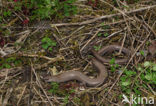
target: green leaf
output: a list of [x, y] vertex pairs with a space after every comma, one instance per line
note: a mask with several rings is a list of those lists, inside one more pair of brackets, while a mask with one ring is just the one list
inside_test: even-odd
[[153, 71], [156, 71], [156, 64], [154, 64], [153, 67]]
[[144, 67], [148, 67], [152, 65], [151, 64], [149, 61], [145, 61], [144, 63]]
[[144, 51], [140, 51], [140, 53], [142, 56], [146, 56], [145, 55]]
[[52, 44], [52, 46], [56, 46], [57, 43], [53, 41]]
[[123, 76], [119, 78], [121, 79], [120, 80], [124, 82], [125, 80], [126, 82], [127, 76]]
[[64, 99], [63, 100], [63, 101], [66, 105], [69, 101], [69, 95], [66, 95]]
[[75, 91], [76, 90], [72, 89], [71, 88], [70, 93], [74, 93]]
[[103, 22], [102, 21], [101, 26], [104, 26], [105, 23]]
[[0, 66], [0, 70], [3, 69], [3, 66]]
[[[50, 37], [45, 37], [40, 41], [44, 44], [42, 44], [42, 48], [47, 49], [52, 46], [56, 46], [57, 43], [49, 38]], [[52, 49], [53, 48], [48, 49], [51, 51]]]
[[122, 82], [122, 86], [127, 86], [131, 84], [131, 82], [129, 81], [124, 81], [126, 82]]
[[136, 75], [136, 72], [132, 71], [125, 71], [125, 72], [127, 76], [131, 76]]
[[98, 37], [102, 36], [102, 33], [98, 33], [97, 37], [98, 35]]
[[153, 81], [155, 81], [156, 83], [156, 73], [153, 72]]
[[49, 39], [50, 41], [50, 38], [46, 37], [45, 36], [42, 40], [41, 39], [42, 43], [48, 42]]
[[3, 13], [4, 17], [12, 16], [11, 15], [11, 11], [7, 10], [9, 11], [4, 11]]
[[143, 74], [140, 75], [141, 80], [145, 80], [145, 75]]
[[101, 46], [94, 46], [94, 48], [96, 51], [100, 50]]
[[116, 68], [113, 66], [111, 66], [111, 71], [114, 72], [115, 72]]
[[110, 63], [111, 65], [115, 64], [115, 58], [112, 58], [110, 61]]
[[52, 48], [47, 49], [50, 51], [52, 51]]
[[4, 66], [2, 67], [6, 68], [10, 68], [12, 67], [8, 64], [6, 63], [2, 65]]
[[48, 49], [49, 45], [45, 44], [44, 45], [43, 43], [42, 48], [47, 49]]
[[143, 71], [144, 69], [140, 66], [136, 68], [138, 69], [136, 70], [140, 71]]
[[126, 89], [126, 93], [129, 94], [131, 93], [131, 89]]
[[106, 37], [110, 35], [107, 33], [104, 34], [105, 38]]
[[114, 67], [117, 68], [119, 67], [119, 64], [115, 64]]
[[139, 91], [137, 87], [136, 87], [132, 89], [135, 91], [135, 94], [140, 95], [141, 94], [140, 89]]
[[15, 11], [20, 11], [21, 10], [21, 6], [16, 6], [14, 7]]
[[54, 94], [57, 93], [57, 92], [59, 88], [59, 84], [55, 82], [52, 82], [51, 85], [52, 87], [49, 91], [49, 92]]
[[66, 17], [70, 16], [70, 13], [69, 12], [65, 12], [65, 16], [68, 16]]
[[152, 74], [150, 73], [149, 73], [145, 75], [145, 78], [148, 80], [152, 80], [153, 78]]
[[16, 65], [18, 65], [22, 63], [22, 61], [21, 60], [17, 60], [13, 63]]
[[6, 62], [12, 62], [16, 60], [16, 58], [14, 57], [10, 57], [6, 59]]

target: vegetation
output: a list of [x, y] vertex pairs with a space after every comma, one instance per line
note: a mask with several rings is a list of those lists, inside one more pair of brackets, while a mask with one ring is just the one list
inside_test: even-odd
[[[0, 3], [0, 87], [0, 91], [1, 99], [0, 106], [23, 106], [30, 105], [34, 106], [39, 105], [43, 106], [47, 105], [72, 106], [87, 106], [124, 105], [122, 104], [129, 105], [128, 102], [122, 102], [125, 96], [126, 96], [128, 100], [133, 99], [130, 97], [140, 97], [155, 98], [156, 90], [156, 62], [155, 58], [156, 54], [156, 26], [155, 22], [156, 16], [156, 4], [155, 0], [90, 0], [86, 1], [76, 0], [1, 0]], [[109, 63], [104, 63], [109, 73], [108, 79], [106, 81], [102, 86], [90, 88], [75, 80], [63, 83], [58, 83], [54, 82], [48, 83], [45, 79], [69, 70], [80, 71], [92, 78], [96, 77], [98, 74], [94, 69], [91, 63], [91, 59], [95, 57], [90, 54], [90, 50], [94, 49], [97, 53], [103, 46], [112, 45], [121, 45], [131, 51], [132, 53], [128, 63], [124, 64], [116, 64], [114, 60], [119, 59], [127, 58], [123, 53], [119, 54], [117, 50], [111, 53], [106, 53], [103, 57], [111, 59]], [[129, 104], [135, 106], [142, 105], [138, 98], [134, 103]], [[146, 105], [146, 100], [144, 100], [144, 105]]]
[[[2, 12], [1, 13], [0, 21], [2, 21], [3, 16], [4, 18], [9, 17], [12, 15], [13, 11], [16, 12], [21, 12], [27, 17], [27, 21], [28, 19], [32, 21], [36, 19], [42, 20], [43, 19], [48, 19], [46, 18], [52, 19], [52, 16], [59, 18], [65, 18], [63, 17], [68, 16], [76, 14], [77, 12], [76, 6], [75, 6], [72, 4], [76, 1], [74, 0], [65, 0], [61, 1], [57, 0], [9, 0], [9, 4], [6, 6], [9, 8], [4, 8]], [[11, 6], [10, 4], [11, 2]]]

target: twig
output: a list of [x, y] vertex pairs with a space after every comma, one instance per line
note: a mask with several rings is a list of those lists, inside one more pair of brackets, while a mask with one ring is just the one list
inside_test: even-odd
[[[68, 36], [66, 36], [68, 37], [64, 39], [66, 39], [70, 37], [72, 37], [72, 35], [76, 33], [77, 32], [78, 32], [86, 26], [82, 26], [73, 32]], [[69, 38], [66, 44], [67, 45], [69, 43], [70, 39]]]
[[113, 33], [107, 37], [103, 39], [102, 40], [97, 42], [97, 43], [102, 42], [109, 39], [114, 36], [123, 31], [127, 29], [127, 27], [123, 29]]
[[[115, 14], [107, 15], [96, 18], [89, 20], [81, 22], [75, 23], [65, 23], [55, 24], [51, 24], [51, 27], [58, 26], [56, 27], [65, 26], [74, 26], [72, 25], [76, 26], [75, 25], [77, 26], [89, 24], [103, 19], [110, 18], [115, 16], [119, 16], [123, 14], [122, 13], [119, 13]], [[138, 12], [153, 8], [155, 8], [156, 6], [156, 5], [152, 5], [152, 6], [145, 7], [133, 10], [123, 13], [125, 14], [129, 14]]]
[[39, 95], [39, 96], [43, 102], [44, 101], [45, 101], [41, 95], [34, 86], [33, 88], [37, 95]]
[[82, 26], [80, 27], [69, 35], [70, 36], [65, 37], [59, 40], [63, 40], [67, 39], [77, 32], [84, 28], [86, 26]]
[[[15, 48], [14, 44], [11, 43], [10, 45], [12, 46], [10, 47], [6, 47], [10, 44], [9, 43], [7, 44], [3, 47], [3, 49], [0, 48], [0, 52], [2, 55], [2, 57], [6, 56], [10, 54], [16, 53], [17, 51], [21, 49], [21, 45], [16, 47]], [[24, 43], [29, 35], [30, 35], [30, 30], [25, 31], [23, 32], [24, 34], [20, 36], [21, 37], [14, 42], [18, 44], [19, 43], [24, 44]]]
[[48, 60], [52, 62], [63, 60], [65, 58], [63, 56], [59, 56], [54, 58], [52, 58], [45, 56], [34, 54], [28, 54], [20, 53], [16, 55], [19, 55], [17, 56], [30, 57], [35, 57], [42, 58]]
[[[7, 81], [21, 74], [23, 72], [20, 72], [16, 74], [7, 78], [6, 81]], [[1, 84], [5, 82], [5, 80], [2, 80], [0, 83]], [[19, 69], [18, 71], [20, 71]]]
[[130, 18], [126, 13], [126, 12], [119, 9], [115, 7], [109, 3], [103, 0], [99, 0], [102, 2], [108, 5], [116, 10], [121, 13], [126, 23], [128, 30], [128, 31], [132, 36], [132, 33], [128, 24], [126, 20], [126, 17]]
[[53, 105], [48, 96], [46, 92], [43, 88], [36, 73], [35, 70], [31, 64], [32, 70], [36, 78], [36, 80], [39, 86], [42, 90], [49, 102], [51, 106], [53, 106]]
[[154, 95], [155, 97], [156, 95], [156, 93], [148, 83], [147, 85], [148, 87]]
[[123, 48], [126, 38], [127, 35], [125, 31], [125, 36], [124, 37], [121, 45], [121, 49], [119, 50], [119, 54], [121, 54]]
[[23, 88], [21, 96], [19, 99], [17, 103], [17, 106], [19, 106], [19, 104], [25, 91], [27, 87], [27, 86], [28, 85], [24, 86], [24, 90]]
[[133, 18], [129, 18], [122, 20], [113, 22], [111, 23], [100, 24], [97, 26], [95, 27], [100, 27], [108, 25], [111, 26], [109, 25], [114, 25], [124, 23], [126, 21], [133, 21]]
[[0, 0], [0, 6], [2, 6], [2, 0]]
[[92, 38], [88, 40], [88, 41], [80, 50], [81, 53], [83, 49], [96, 37], [99, 32], [100, 32], [101, 28], [99, 29], [98, 29], [96, 33], [92, 36]]
[[7, 106], [8, 101], [13, 90], [13, 88], [9, 88], [8, 87], [7, 92], [5, 96], [4, 100], [2, 104], [2, 106]]
[[[148, 26], [150, 25], [148, 24], [144, 21], [143, 20], [144, 25], [151, 30], [151, 31], [154, 35], [156, 38], [156, 32], [151, 28], [154, 26], [150, 27], [152, 26]], [[141, 22], [137, 17], [136, 19]]]
[[34, 66], [35, 70], [39, 70], [46, 67], [50, 64], [56, 61], [48, 61], [48, 62], [41, 65], [39, 65], [35, 67]]
[[18, 17], [16, 17], [16, 18], [10, 21], [4, 28], [8, 27], [15, 23], [18, 19]]
[[4, 85], [8, 78], [8, 74], [9, 70], [7, 68], [5, 71], [6, 73], [4, 81], [0, 89], [2, 89]]

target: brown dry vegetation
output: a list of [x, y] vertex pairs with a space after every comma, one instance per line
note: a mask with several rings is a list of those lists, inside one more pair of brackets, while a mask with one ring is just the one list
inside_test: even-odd
[[[121, 95], [127, 93], [123, 91], [119, 82], [120, 78], [123, 74], [118, 71], [112, 72], [109, 65], [106, 66], [110, 73], [108, 80], [101, 87], [87, 87], [75, 81], [58, 84], [51, 84], [46, 82], [41, 78], [47, 75], [52, 75], [52, 73], [64, 72], [71, 70], [81, 71], [90, 76], [96, 76], [96, 72], [92, 68], [91, 61], [90, 50], [95, 49], [99, 50], [101, 47], [113, 44], [120, 45], [127, 48], [133, 52], [128, 63], [119, 67], [135, 71], [136, 71], [139, 79], [132, 79], [132, 84], [129, 89], [133, 89], [136, 85], [134, 84], [136, 80], [138, 80], [140, 85], [137, 89], [142, 93], [140, 94], [147, 97], [151, 95], [156, 96], [156, 89], [155, 84], [147, 84], [140, 79], [140, 73], [135, 70], [138, 65], [148, 61], [156, 62], [155, 55], [155, 51], [156, 45], [153, 43], [156, 38], [156, 0], [138, 0], [137, 2], [134, 0], [129, 0], [125, 3], [118, 0], [115, 5], [113, 0], [101, 0], [98, 2], [98, 6], [94, 7], [88, 5], [86, 1], [78, 0], [75, 4], [78, 8], [78, 12], [76, 15], [60, 19], [45, 20], [41, 21], [37, 20], [23, 26], [20, 23], [21, 14], [14, 13], [14, 16], [8, 19], [2, 19], [6, 26], [0, 28], [0, 40], [5, 38], [5, 43], [3, 47], [0, 48], [1, 60], [0, 65], [9, 64], [9, 68], [0, 68], [0, 106], [30, 106], [28, 105], [37, 106], [63, 105], [72, 106], [91, 106], [124, 105], [120, 102], [122, 101]], [[56, 46], [52, 46], [52, 51], [43, 49], [41, 40], [46, 36], [56, 42]], [[140, 51], [148, 52], [146, 56], [138, 55]], [[5, 60], [9, 59], [13, 57], [13, 61], [6, 63]], [[48, 90], [55, 90], [55, 86], [58, 90], [52, 93]], [[143, 85], [143, 84], [147, 85], [146, 89]], [[16, 61], [19, 64], [15, 64]], [[131, 93], [135, 93], [133, 90]]]

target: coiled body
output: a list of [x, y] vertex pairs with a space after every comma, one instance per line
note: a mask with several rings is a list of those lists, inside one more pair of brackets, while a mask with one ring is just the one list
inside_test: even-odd
[[[58, 82], [58, 83], [62, 82], [66, 82], [71, 80], [75, 80], [79, 81], [88, 86], [99, 86], [105, 82], [108, 77], [108, 75], [109, 75], [107, 70], [104, 64], [102, 63], [107, 63], [111, 60], [110, 59], [106, 59], [103, 57], [101, 56], [108, 52], [111, 52], [117, 50], [119, 51], [121, 47], [122, 46], [113, 45], [109, 45], [111, 46], [107, 46], [101, 49], [98, 53], [94, 51], [92, 51], [92, 52], [95, 57], [95, 58], [92, 59], [92, 63], [95, 68], [99, 73], [97, 77], [95, 78], [91, 78], [87, 76], [81, 72], [77, 71], [70, 71], [62, 73], [58, 75], [52, 76], [48, 76], [44, 78], [46, 82]], [[126, 63], [128, 61], [128, 57], [127, 59], [117, 59], [115, 62], [115, 63], [122, 64]], [[124, 48], [123, 47], [122, 52], [129, 56], [130, 55], [130, 51], [128, 49]]]

